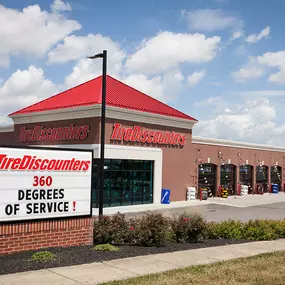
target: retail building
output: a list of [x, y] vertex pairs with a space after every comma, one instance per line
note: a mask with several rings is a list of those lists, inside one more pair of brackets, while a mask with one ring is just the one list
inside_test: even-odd
[[[107, 89], [105, 171], [104, 203], [106, 207], [114, 206], [137, 205], [161, 202], [161, 190], [165, 188], [171, 190], [171, 201], [186, 201], [188, 187], [207, 188], [209, 196], [219, 196], [221, 188], [228, 188], [229, 195], [240, 195], [240, 185], [249, 185], [249, 193], [260, 192], [270, 192], [272, 183], [278, 185], [279, 190], [283, 190], [283, 173], [285, 148], [251, 144], [206, 138], [192, 137], [192, 129], [199, 121], [138, 91], [109, 76], [107, 76]], [[0, 145], [69, 147], [90, 149], [94, 149], [93, 194], [93, 207], [97, 205], [97, 166], [100, 149], [101, 76], [9, 115], [14, 120], [14, 125], [10, 127], [4, 127], [0, 129]]]

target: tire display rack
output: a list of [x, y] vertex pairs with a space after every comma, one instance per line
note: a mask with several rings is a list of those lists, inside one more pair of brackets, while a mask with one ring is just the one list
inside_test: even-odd
[[281, 191], [282, 187], [282, 167], [275, 165], [276, 166], [271, 166], [271, 172], [270, 170], [271, 176], [271, 184], [277, 184], [279, 188], [279, 191]]
[[221, 169], [220, 175], [221, 179], [220, 182], [222, 188], [227, 188], [228, 190], [228, 195], [231, 196], [236, 194], [236, 166], [231, 164], [223, 164], [225, 165], [221, 165], [220, 169]]
[[206, 164], [200, 164], [199, 166], [198, 183], [199, 189], [204, 188], [206, 188], [208, 192], [208, 198], [213, 197], [217, 195], [216, 186], [216, 178], [217, 166], [214, 164], [208, 163], [204, 163]]
[[259, 165], [257, 166], [256, 167], [256, 184], [258, 184], [260, 188], [261, 187], [263, 188], [257, 192], [260, 193], [262, 190], [262, 193], [267, 193], [269, 192], [268, 177], [268, 166], [263, 165]]
[[248, 193], [251, 194], [253, 193], [253, 183], [254, 179], [253, 174], [253, 166], [249, 165], [241, 165], [240, 168], [240, 175], [239, 180], [241, 185], [247, 185], [249, 190]]

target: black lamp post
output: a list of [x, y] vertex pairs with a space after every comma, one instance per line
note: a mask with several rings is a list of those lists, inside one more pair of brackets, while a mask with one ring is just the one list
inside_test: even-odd
[[104, 161], [105, 139], [105, 124], [106, 102], [106, 90], [107, 68], [107, 51], [103, 49], [103, 53], [97, 54], [94, 56], [87, 57], [90, 59], [103, 58], [103, 62], [102, 81], [102, 93], [101, 114], [101, 138], [100, 151], [99, 172], [100, 176], [99, 181], [99, 216], [103, 216], [104, 191]]

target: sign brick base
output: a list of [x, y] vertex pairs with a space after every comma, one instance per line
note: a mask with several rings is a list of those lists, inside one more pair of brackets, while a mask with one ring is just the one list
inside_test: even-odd
[[51, 247], [65, 247], [87, 245], [92, 245], [93, 241], [93, 229], [94, 219], [89, 217], [87, 218], [74, 218], [58, 220], [52, 220], [44, 221], [4, 224], [0, 224], [0, 255], [16, 253], [21, 251], [36, 250]]

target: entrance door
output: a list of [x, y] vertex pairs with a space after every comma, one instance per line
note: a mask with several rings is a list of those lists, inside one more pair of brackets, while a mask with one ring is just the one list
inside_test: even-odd
[[198, 187], [199, 189], [202, 188], [207, 188], [208, 190], [209, 196], [216, 196], [216, 169], [218, 167], [214, 164], [206, 163], [208, 164], [200, 164], [199, 167]]
[[277, 184], [279, 187], [279, 191], [281, 190], [282, 180], [282, 167], [275, 165], [277, 166], [272, 166], [271, 169], [271, 183], [273, 184]]
[[268, 166], [263, 165], [259, 165], [257, 166], [256, 167], [256, 183], [260, 185], [259, 190], [260, 188], [259, 192], [262, 191], [265, 193], [268, 192]]
[[221, 186], [224, 188], [228, 188], [228, 194], [231, 195], [235, 195], [236, 183], [236, 166], [231, 164], [223, 164], [225, 165], [221, 165]]

